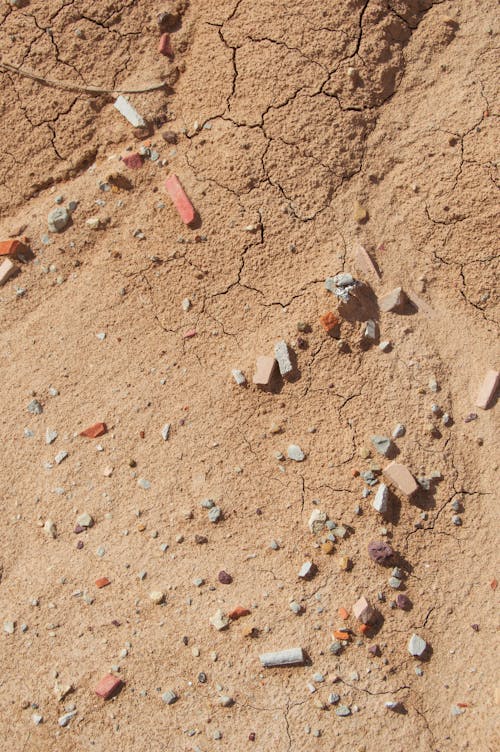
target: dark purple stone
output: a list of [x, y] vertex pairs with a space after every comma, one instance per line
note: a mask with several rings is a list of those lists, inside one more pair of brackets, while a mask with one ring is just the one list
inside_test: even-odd
[[371, 541], [368, 546], [368, 552], [371, 559], [376, 563], [380, 564], [384, 564], [389, 561], [392, 557], [394, 553], [393, 549], [390, 545], [383, 541]]
[[78, 524], [77, 524], [74, 529], [74, 533], [77, 534], [84, 532], [85, 528], [82, 526]]
[[372, 655], [377, 657], [378, 656], [381, 654], [379, 646], [377, 644], [373, 644], [375, 645], [371, 645], [368, 649], [368, 652]]
[[218, 579], [221, 584], [225, 584], [227, 585], [232, 583], [233, 579], [231, 575], [225, 571], [221, 570], [218, 575]]
[[403, 593], [399, 593], [396, 598], [396, 603], [398, 607], [404, 610], [410, 610], [412, 607], [412, 603], [410, 599], [404, 594]]
[[82, 540], [79, 540], [76, 545], [76, 548], [79, 550], [83, 549], [84, 545], [84, 544]]
[[476, 420], [478, 416], [476, 413], [469, 413], [464, 419], [464, 423], [467, 423]]

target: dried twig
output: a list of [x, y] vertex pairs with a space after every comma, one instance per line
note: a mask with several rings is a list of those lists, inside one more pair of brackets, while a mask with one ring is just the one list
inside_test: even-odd
[[0, 68], [33, 80], [45, 85], [70, 91], [74, 91], [91, 94], [135, 94], [151, 92], [165, 88], [166, 84], [162, 82], [150, 85], [142, 88], [128, 89], [107, 89], [91, 86], [83, 86], [76, 84], [63, 82], [42, 77], [32, 72], [2, 61], [0, 61]]

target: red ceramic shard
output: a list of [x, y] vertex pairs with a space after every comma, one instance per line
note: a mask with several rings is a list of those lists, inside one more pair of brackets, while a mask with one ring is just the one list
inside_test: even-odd
[[102, 422], [99, 422], [86, 429], [80, 433], [80, 436], [91, 438], [96, 438], [106, 434], [107, 430], [106, 424]]
[[106, 700], [113, 696], [122, 686], [122, 680], [116, 677], [111, 674], [108, 674], [101, 679], [95, 688], [95, 693], [99, 696]]
[[0, 256], [12, 256], [18, 253], [26, 253], [28, 249], [26, 245], [18, 240], [9, 240], [0, 242]]
[[181, 185], [177, 176], [173, 174], [167, 178], [165, 185], [166, 189], [170, 196], [183, 222], [188, 225], [194, 221], [195, 217], [195, 211], [190, 201]]

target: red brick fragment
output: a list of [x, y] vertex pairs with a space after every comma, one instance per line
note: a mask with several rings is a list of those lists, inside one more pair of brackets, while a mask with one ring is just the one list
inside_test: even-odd
[[194, 208], [181, 185], [178, 178], [174, 173], [167, 178], [165, 185], [166, 189], [170, 196], [183, 222], [188, 225], [194, 221], [196, 215]]
[[86, 429], [80, 433], [80, 436], [91, 438], [96, 438], [101, 436], [107, 433], [107, 428], [106, 424], [102, 422], [99, 422]]
[[95, 582], [95, 584], [98, 588], [102, 588], [105, 587], [110, 584], [111, 584], [108, 578], [104, 577], [100, 577], [102, 578], [98, 578]]
[[329, 333], [339, 324], [339, 318], [333, 313], [330, 311], [322, 315], [319, 319], [321, 325], [326, 332]]
[[106, 700], [113, 696], [121, 687], [123, 683], [121, 679], [112, 675], [113, 674], [108, 674], [101, 679], [97, 685], [95, 689], [95, 693], [99, 696]]
[[138, 169], [142, 167], [143, 163], [143, 157], [139, 153], [135, 152], [136, 153], [128, 153], [122, 156], [122, 160], [125, 165], [130, 169]]
[[0, 242], [0, 256], [13, 256], [19, 253], [26, 253], [28, 250], [27, 246], [19, 240], [9, 240]]
[[163, 33], [160, 38], [158, 48], [158, 52], [163, 55], [173, 58], [174, 56], [174, 52], [171, 44], [170, 35], [167, 33]]
[[248, 615], [251, 613], [249, 609], [246, 608], [241, 606], [237, 606], [228, 613], [228, 617], [233, 620], [236, 620], [240, 618]]

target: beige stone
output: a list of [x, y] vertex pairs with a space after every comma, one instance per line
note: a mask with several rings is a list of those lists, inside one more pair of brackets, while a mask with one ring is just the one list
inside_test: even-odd
[[488, 370], [477, 395], [476, 406], [482, 409], [487, 409], [493, 400], [497, 391], [500, 380], [500, 372], [491, 369]]
[[364, 624], [368, 624], [373, 622], [375, 618], [375, 611], [367, 599], [363, 596], [353, 605], [352, 612], [356, 619], [360, 621]]
[[5, 259], [0, 265], [0, 286], [7, 282], [8, 279], [16, 272], [17, 268], [13, 262], [9, 259]]
[[373, 262], [370, 256], [363, 246], [358, 243], [354, 245], [353, 252], [354, 260], [357, 267], [360, 271], [368, 277], [371, 277], [378, 280], [380, 277], [379, 271]]
[[394, 485], [399, 491], [408, 496], [410, 496], [416, 492], [418, 488], [418, 484], [406, 466], [394, 461], [388, 464], [383, 471], [384, 476], [390, 484]]
[[256, 370], [252, 380], [255, 385], [268, 386], [272, 378], [276, 363], [275, 357], [270, 356], [258, 356], [256, 362]]
[[401, 287], [398, 287], [378, 298], [378, 304], [381, 311], [386, 312], [393, 311], [402, 307], [406, 300], [406, 296]]

